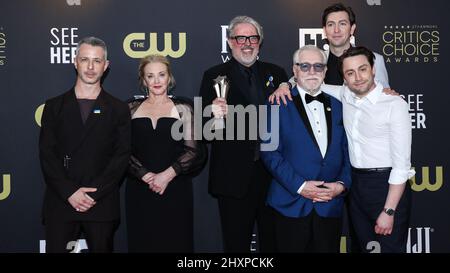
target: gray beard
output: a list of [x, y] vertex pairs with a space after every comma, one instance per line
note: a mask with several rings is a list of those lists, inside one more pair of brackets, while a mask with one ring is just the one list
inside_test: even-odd
[[305, 88], [305, 90], [309, 95], [314, 96], [317, 92], [318, 94], [319, 89], [320, 91], [320, 85], [317, 89], [311, 90], [306, 90]]

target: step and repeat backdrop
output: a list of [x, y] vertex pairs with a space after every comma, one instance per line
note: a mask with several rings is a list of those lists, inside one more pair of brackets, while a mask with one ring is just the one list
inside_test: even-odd
[[[0, 5], [0, 252], [45, 252], [44, 228], [41, 224], [41, 209], [44, 187], [38, 156], [38, 140], [43, 104], [47, 98], [61, 94], [74, 84], [76, 75], [72, 62], [77, 41], [84, 36], [98, 36], [106, 41], [111, 66], [103, 85], [107, 91], [124, 100], [143, 93], [139, 90], [137, 71], [139, 58], [151, 53], [159, 53], [170, 57], [177, 84], [173, 94], [192, 98], [198, 94], [202, 75], [207, 68], [228, 60], [230, 55], [225, 36], [227, 25], [235, 15], [249, 15], [261, 23], [265, 32], [265, 39], [260, 54], [260, 59], [282, 65], [290, 74], [292, 53], [301, 45], [312, 44], [327, 48], [321, 26], [321, 16], [323, 9], [336, 1], [290, 0], [228, 0], [224, 1], [190, 0], [149, 1], [143, 0], [19, 0], [13, 1], [1, 0]], [[391, 86], [409, 103], [413, 129], [412, 162], [417, 174], [411, 181], [413, 192], [412, 211], [407, 251], [411, 253], [450, 252], [450, 188], [448, 184], [450, 143], [449, 138], [450, 96], [448, 80], [450, 26], [446, 17], [450, 6], [446, 0], [425, 1], [421, 0], [348, 0], [342, 2], [355, 10], [357, 22], [355, 44], [366, 46], [384, 56]], [[208, 165], [194, 181], [195, 247], [196, 252], [222, 252], [220, 225], [216, 200], [207, 193]], [[116, 235], [116, 252], [127, 252], [126, 227], [123, 213], [122, 222]], [[349, 245], [347, 236], [343, 234], [340, 251], [347, 252]], [[83, 239], [74, 251], [86, 248]], [[256, 239], [252, 248], [257, 249]]]

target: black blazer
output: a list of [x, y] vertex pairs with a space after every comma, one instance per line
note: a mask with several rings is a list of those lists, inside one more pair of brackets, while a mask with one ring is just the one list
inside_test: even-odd
[[[83, 124], [78, 103], [73, 88], [67, 92], [46, 102], [42, 118], [42, 125], [40, 133], [39, 146], [41, 167], [47, 187], [45, 192], [43, 210], [43, 221], [50, 221], [108, 221], [120, 219], [119, 194], [119, 188], [131, 154], [130, 141], [131, 137], [130, 116], [127, 104], [115, 98], [102, 89], [85, 124]], [[68, 201], [69, 197], [81, 187], [96, 187], [97, 191], [88, 194], [98, 203], [85, 213], [76, 212]], [[68, 167], [64, 167], [64, 158], [67, 154], [69, 158]]]
[[[237, 140], [215, 140], [211, 141], [211, 151], [209, 177], [209, 192], [214, 196], [222, 196], [238, 198], [242, 198], [247, 194], [250, 183], [253, 179], [264, 179], [261, 183], [269, 185], [270, 181], [270, 175], [261, 173], [263, 166], [256, 156], [259, 151], [259, 140]], [[215, 78], [219, 76], [226, 76], [230, 86], [227, 97], [227, 103], [230, 105], [241, 105], [245, 107], [251, 104], [250, 98], [243, 82], [244, 78], [238, 67], [238, 63], [233, 57], [230, 61], [213, 67], [206, 71], [203, 76], [200, 92], [203, 107], [209, 106], [217, 96], [213, 87]], [[259, 85], [264, 99], [259, 103], [265, 106], [267, 97], [282, 83], [288, 80], [285, 70], [276, 65], [258, 61], [256, 63], [260, 80]], [[204, 125], [212, 118], [207, 118], [202, 121]], [[246, 131], [248, 131], [248, 120], [246, 120]], [[227, 127], [222, 132], [225, 137]]]

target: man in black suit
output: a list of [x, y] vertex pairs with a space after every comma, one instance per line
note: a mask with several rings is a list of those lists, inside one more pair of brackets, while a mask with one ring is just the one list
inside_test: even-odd
[[81, 232], [84, 232], [88, 247], [90, 252], [112, 252], [114, 233], [118, 226], [120, 214], [119, 201], [119, 189], [123, 174], [127, 167], [130, 154], [130, 114], [126, 104], [106, 92], [101, 85], [101, 79], [108, 65], [106, 44], [96, 37], [88, 37], [79, 41], [74, 62], [77, 75], [75, 86], [66, 93], [46, 101], [42, 121], [39, 144], [41, 166], [46, 186], [43, 208], [43, 221], [45, 225], [46, 245], [46, 252], [67, 252], [71, 250], [71, 242], [76, 241]]
[[[259, 136], [253, 137], [258, 126], [258, 120], [251, 118], [252, 114], [259, 115], [258, 107], [265, 104], [268, 97], [279, 84], [287, 79], [287, 75], [281, 67], [257, 60], [259, 49], [263, 39], [262, 27], [254, 19], [247, 16], [238, 16], [231, 20], [227, 33], [228, 44], [232, 53], [232, 58], [226, 63], [215, 66], [209, 69], [204, 73], [200, 93], [203, 105], [208, 106], [212, 104], [212, 111], [215, 119], [226, 117], [225, 127], [215, 126], [221, 123], [216, 123], [212, 129], [217, 137], [211, 141], [211, 156], [209, 178], [209, 192], [218, 199], [222, 230], [224, 248], [225, 252], [249, 252], [255, 220], [257, 224], [259, 243], [259, 250], [263, 252], [271, 252], [276, 251], [275, 244], [273, 213], [265, 204], [266, 196], [271, 177], [259, 158], [260, 141]], [[218, 98], [214, 84], [221, 79], [230, 87], [225, 98]], [[244, 112], [229, 111], [229, 106], [245, 108]], [[239, 130], [239, 122], [245, 129], [245, 133]], [[212, 123], [206, 122], [205, 127]], [[230, 120], [234, 121], [232, 127]], [[247, 109], [247, 115], [243, 114]]]

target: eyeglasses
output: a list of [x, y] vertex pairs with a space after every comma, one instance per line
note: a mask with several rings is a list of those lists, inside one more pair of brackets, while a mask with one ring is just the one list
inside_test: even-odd
[[250, 43], [251, 44], [258, 44], [260, 40], [260, 36], [258, 35], [253, 35], [251, 36], [237, 36], [231, 37], [229, 38], [235, 39], [237, 44], [241, 45], [246, 43], [247, 39]]
[[295, 63], [300, 69], [303, 72], [309, 72], [311, 68], [312, 67], [314, 71], [318, 73], [323, 72], [326, 66], [325, 64], [319, 63], [309, 64], [311, 63]]

